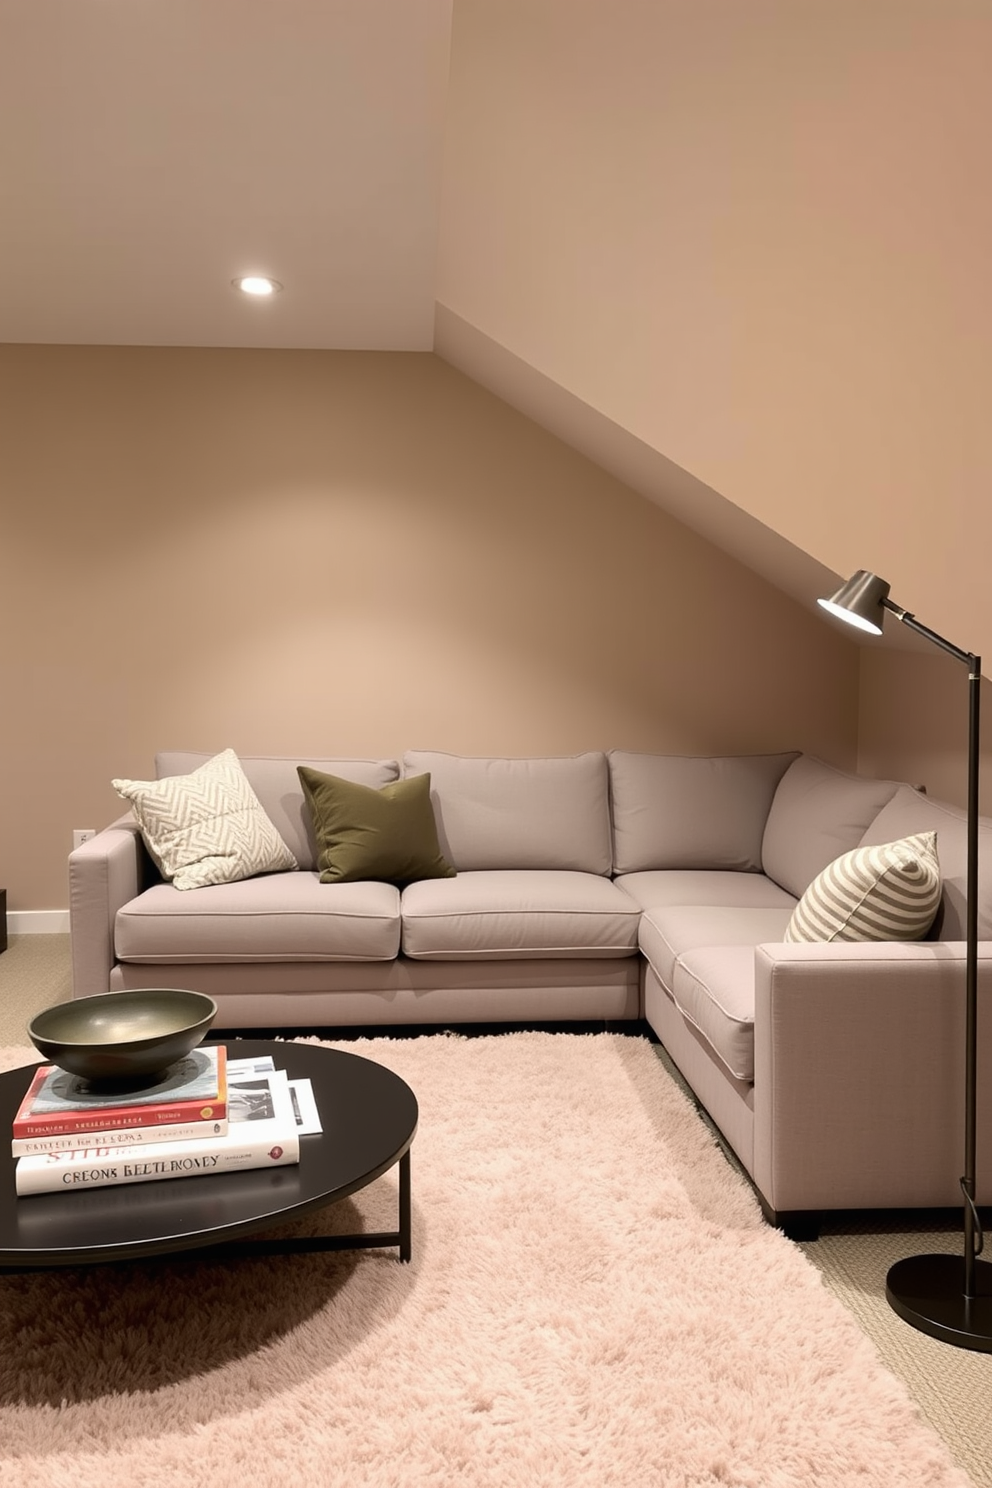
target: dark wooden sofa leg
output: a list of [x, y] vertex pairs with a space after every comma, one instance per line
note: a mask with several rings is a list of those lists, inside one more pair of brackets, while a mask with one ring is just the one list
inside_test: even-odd
[[817, 1241], [820, 1235], [821, 1213], [815, 1210], [805, 1211], [777, 1211], [772, 1209], [762, 1197], [761, 1206], [765, 1220], [773, 1227], [782, 1230], [786, 1237], [794, 1241]]

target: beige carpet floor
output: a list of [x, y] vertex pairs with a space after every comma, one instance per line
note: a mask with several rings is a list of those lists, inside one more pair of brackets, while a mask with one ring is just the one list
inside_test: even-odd
[[[989, 1406], [992, 1381], [992, 1356], [954, 1349], [923, 1336], [897, 1319], [884, 1300], [884, 1274], [893, 1260], [921, 1249], [956, 1250], [959, 1232], [955, 1215], [929, 1225], [920, 1215], [881, 1215], [833, 1216], [819, 1241], [788, 1250], [802, 1252], [860, 1327], [886, 1366], [905, 1383], [923, 1414], [976, 1485], [992, 1484], [992, 1427]], [[24, 1045], [24, 1028], [33, 1011], [69, 996], [68, 938], [59, 936], [14, 936], [0, 962], [0, 1044]], [[655, 1048], [654, 1059], [663, 1061]], [[655, 1069], [665, 1079], [664, 1068]]]

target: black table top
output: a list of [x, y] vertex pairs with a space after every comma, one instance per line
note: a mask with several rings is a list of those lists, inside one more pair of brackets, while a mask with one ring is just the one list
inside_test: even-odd
[[[160, 1255], [236, 1239], [348, 1196], [367, 1185], [395, 1164], [410, 1147], [417, 1129], [418, 1108], [415, 1096], [402, 1079], [373, 1061], [351, 1053], [289, 1042], [238, 1039], [227, 1042], [230, 1058], [271, 1056], [291, 1078], [308, 1078], [312, 1084], [323, 1132], [302, 1137], [300, 1164], [101, 1187], [79, 1191], [16, 1196], [14, 1158], [0, 1154], [0, 1267], [70, 1265]], [[32, 1071], [23, 1067], [0, 1075], [0, 1131], [9, 1132]]]

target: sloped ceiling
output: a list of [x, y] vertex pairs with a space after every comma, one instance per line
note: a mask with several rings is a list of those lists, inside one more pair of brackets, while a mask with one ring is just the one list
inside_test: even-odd
[[[802, 602], [832, 586], [837, 575], [607, 415], [437, 301], [437, 272], [454, 0], [35, 0], [0, 0], [0, 342], [435, 351]], [[285, 287], [268, 301], [251, 301], [230, 287], [236, 275], [271, 274]]]
[[[433, 340], [434, 286], [452, 0], [0, 0], [0, 264], [0, 339], [7, 342], [431, 350]], [[254, 272], [275, 276], [285, 288], [269, 302], [250, 301], [230, 288], [233, 277]]]

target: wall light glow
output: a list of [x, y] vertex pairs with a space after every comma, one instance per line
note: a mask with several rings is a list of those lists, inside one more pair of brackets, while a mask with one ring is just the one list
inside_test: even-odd
[[282, 290], [283, 286], [280, 282], [268, 277], [260, 276], [245, 276], [232, 279], [232, 286], [244, 293], [256, 297], [267, 297]]

